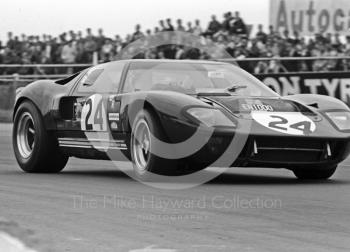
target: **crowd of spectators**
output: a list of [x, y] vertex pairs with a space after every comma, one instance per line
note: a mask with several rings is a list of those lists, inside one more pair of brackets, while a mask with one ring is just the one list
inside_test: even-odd
[[[350, 69], [350, 61], [335, 59], [324, 59], [304, 60], [296, 61], [275, 59], [281, 57], [309, 57], [350, 56], [350, 37], [346, 37], [343, 42], [338, 34], [316, 34], [311, 38], [300, 37], [298, 32], [285, 30], [281, 33], [277, 31], [271, 25], [266, 32], [262, 25], [258, 25], [256, 34], [252, 34], [252, 28], [244, 22], [239, 13], [226, 12], [220, 20], [215, 15], [211, 15], [211, 21], [204, 27], [198, 19], [193, 22], [184, 23], [182, 19], [177, 19], [174, 25], [172, 19], [160, 20], [159, 25], [152, 30], [148, 29], [143, 31], [141, 25], [135, 25], [135, 31], [124, 38], [118, 35], [111, 37], [105, 36], [103, 29], [99, 29], [96, 34], [88, 27], [85, 32], [70, 31], [55, 37], [45, 34], [41, 36], [14, 35], [9, 31], [6, 43], [0, 42], [0, 64], [64, 64], [102, 62], [115, 60], [119, 52], [131, 42], [165, 31], [182, 31], [191, 33], [202, 37], [205, 41], [209, 41], [216, 46], [224, 49], [235, 59], [240, 66], [253, 73], [268, 73], [310, 71], [340, 71]], [[136, 57], [143, 58], [201, 59], [211, 58], [205, 52], [181, 46], [172, 46], [171, 50], [161, 47], [147, 51]], [[267, 61], [258, 60], [252, 61], [241, 61], [247, 58], [272, 58]], [[33, 69], [21, 68], [20, 73], [32, 73]], [[0, 73], [11, 73], [11, 69], [1, 68]]]

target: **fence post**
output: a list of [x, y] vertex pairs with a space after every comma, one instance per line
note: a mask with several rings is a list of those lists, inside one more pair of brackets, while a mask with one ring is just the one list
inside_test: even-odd
[[93, 52], [92, 59], [92, 63], [94, 66], [98, 64], [98, 53], [97, 52]]

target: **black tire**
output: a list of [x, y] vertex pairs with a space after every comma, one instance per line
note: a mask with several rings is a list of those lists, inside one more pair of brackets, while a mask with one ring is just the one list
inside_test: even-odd
[[[68, 157], [62, 154], [59, 149], [57, 139], [52, 132], [46, 131], [42, 117], [40, 112], [32, 102], [28, 101], [24, 101], [19, 107], [15, 115], [12, 136], [14, 153], [19, 165], [23, 171], [31, 173], [55, 173], [59, 172], [64, 168], [68, 161]], [[28, 128], [28, 133], [22, 133], [26, 131], [26, 127]]]
[[294, 169], [293, 172], [298, 179], [305, 180], [326, 180], [330, 178], [335, 172], [337, 168], [337, 166], [333, 166], [329, 167], [324, 167], [310, 168]]
[[[140, 179], [145, 181], [152, 180], [155, 178], [154, 174], [168, 176], [172, 175], [176, 175], [177, 169], [177, 161], [172, 159], [167, 159], [159, 157], [152, 153], [147, 151], [142, 147], [142, 152], [145, 157], [146, 162], [142, 169], [140, 165], [140, 155], [143, 156], [136, 150], [139, 150], [141, 145], [136, 139], [135, 135], [137, 135], [139, 130], [140, 125], [147, 127], [151, 134], [160, 140], [166, 141], [165, 135], [162, 128], [159, 124], [159, 122], [156, 117], [153, 113], [146, 110], [143, 110], [138, 113], [133, 121], [131, 139], [130, 143], [131, 149], [131, 154], [134, 170], [135, 175]], [[152, 148], [151, 147], [151, 141], [149, 141], [148, 149]]]

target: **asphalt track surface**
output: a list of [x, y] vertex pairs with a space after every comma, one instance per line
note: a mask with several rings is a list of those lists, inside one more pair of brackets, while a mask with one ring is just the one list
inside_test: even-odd
[[67, 168], [59, 174], [24, 174], [17, 165], [12, 152], [10, 134], [12, 125], [8, 124], [0, 124], [0, 232], [4, 232], [23, 241], [27, 246], [42, 251], [102, 251], [279, 251], [350, 251], [350, 160], [343, 162], [331, 181], [323, 182], [301, 182], [295, 179], [291, 172], [281, 169], [232, 169], [210, 182], [191, 189], [181, 190], [161, 190], [144, 185], [128, 177], [109, 162], [105, 162], [73, 159], [69, 161]]

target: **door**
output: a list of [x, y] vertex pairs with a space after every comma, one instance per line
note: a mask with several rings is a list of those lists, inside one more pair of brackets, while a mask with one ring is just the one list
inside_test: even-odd
[[[85, 148], [92, 147], [96, 149], [102, 149], [109, 145], [108, 141], [111, 127], [117, 128], [116, 124], [119, 120], [119, 110], [120, 106], [116, 106], [118, 103], [118, 92], [125, 63], [123, 62], [113, 62], [96, 66], [89, 69], [83, 75], [75, 86], [69, 97], [62, 98], [60, 104], [60, 110], [64, 110], [68, 111], [60, 123], [65, 125], [59, 133], [59, 143], [69, 147], [76, 146], [82, 148], [83, 145]], [[113, 107], [111, 107], [112, 101], [113, 97]]]

